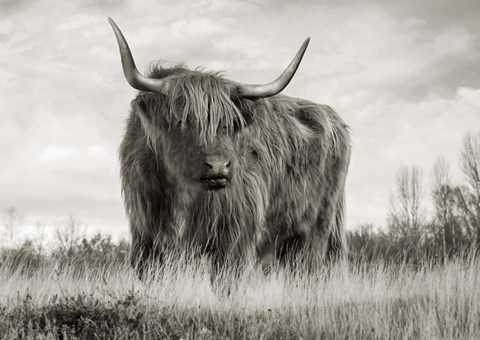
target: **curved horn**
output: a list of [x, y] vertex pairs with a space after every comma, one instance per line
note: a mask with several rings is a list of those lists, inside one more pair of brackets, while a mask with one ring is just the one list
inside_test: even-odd
[[309, 43], [310, 38], [306, 38], [299, 50], [293, 59], [287, 67], [279, 77], [274, 81], [270, 83], [262, 85], [252, 85], [242, 84], [238, 86], [238, 93], [240, 97], [255, 98], [260, 98], [269, 97], [277, 94], [281, 92], [289, 83], [293, 77], [301, 61]]
[[275, 80], [270, 83], [262, 85], [251, 85], [243, 84], [238, 86], [238, 90], [240, 97], [253, 98], [261, 98], [270, 97], [275, 95], [281, 92], [290, 82], [295, 74], [300, 63], [301, 62], [310, 41], [310, 38], [306, 38], [302, 45], [293, 59], [282, 74]]
[[109, 22], [111, 25], [115, 34], [119, 47], [124, 74], [126, 79], [131, 86], [136, 89], [146, 91], [161, 93], [166, 93], [168, 86], [167, 82], [161, 79], [153, 79], [143, 76], [137, 69], [129, 47], [122, 33], [114, 21], [109, 16], [108, 18]]

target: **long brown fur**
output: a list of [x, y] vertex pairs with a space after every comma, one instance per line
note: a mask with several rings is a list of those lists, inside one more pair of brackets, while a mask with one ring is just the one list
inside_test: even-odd
[[[131, 103], [131, 112], [120, 151], [122, 188], [132, 236], [131, 263], [141, 271], [150, 258], [160, 260], [163, 252], [173, 250], [196, 249], [211, 256], [221, 265], [229, 261], [242, 264], [258, 260], [268, 264], [273, 259], [283, 261], [305, 259], [310, 267], [316, 268], [327, 260], [340, 256], [345, 250], [344, 221], [344, 188], [350, 154], [349, 129], [342, 120], [330, 107], [313, 103], [306, 100], [279, 95], [268, 98], [252, 100], [238, 97], [233, 83], [216, 73], [192, 71], [180, 66], [169, 69], [154, 67], [149, 76], [153, 78], [169, 78], [170, 89], [168, 96], [141, 91]], [[202, 170], [203, 156], [215, 153], [232, 159], [234, 174], [228, 186], [221, 190], [209, 191], [200, 189], [193, 180]]]

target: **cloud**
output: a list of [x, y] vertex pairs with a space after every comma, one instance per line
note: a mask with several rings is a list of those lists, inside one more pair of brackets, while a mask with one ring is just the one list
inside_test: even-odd
[[224, 70], [232, 80], [248, 83], [263, 83], [275, 79], [291, 59], [306, 36], [311, 36], [311, 42], [300, 69], [284, 93], [332, 105], [351, 127], [354, 146], [348, 186], [348, 218], [351, 226], [370, 221], [382, 224], [399, 164], [420, 164], [427, 174], [436, 156], [443, 153], [452, 164], [457, 163], [462, 134], [479, 126], [480, 78], [480, 24], [477, 17], [479, 4], [471, 1], [361, 2], [342, 1], [336, 2], [252, 1], [152, 1], [138, 2], [96, 1], [60, 3], [50, 1], [3, 1], [0, 6], [0, 154], [0, 207], [15, 204], [32, 219], [41, 218], [54, 222], [72, 212], [91, 225], [103, 226], [105, 230], [127, 230], [120, 190], [117, 154], [131, 100], [135, 94], [123, 78], [116, 41], [105, 17], [112, 16], [120, 26], [130, 44], [139, 69], [146, 69], [153, 60], [184, 61], [191, 68], [202, 66], [209, 70]]
[[41, 153], [40, 158], [45, 161], [54, 161], [72, 157], [72, 148], [70, 147], [54, 146], [47, 146]]
[[0, 13], [9, 14], [15, 11], [17, 11], [21, 9], [25, 6], [28, 1], [26, 0], [2, 0], [0, 3]]

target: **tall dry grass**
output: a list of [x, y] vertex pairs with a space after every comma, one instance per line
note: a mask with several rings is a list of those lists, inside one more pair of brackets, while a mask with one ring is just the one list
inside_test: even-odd
[[393, 266], [375, 265], [351, 265], [343, 262], [314, 276], [279, 268], [266, 275], [252, 267], [235, 284], [236, 289], [228, 296], [220, 296], [212, 292], [206, 262], [199, 260], [187, 262], [170, 259], [161, 271], [152, 269], [144, 282], [139, 281], [133, 271], [125, 265], [106, 263], [102, 266], [77, 268], [74, 263], [69, 267], [58, 268], [51, 262], [28, 272], [16, 269], [13, 273], [6, 260], [0, 267], [0, 338], [13, 338], [124, 338], [277, 339], [367, 339], [471, 339], [480, 338], [480, 262], [472, 258], [468, 260], [454, 260], [444, 265], [425, 264], [414, 268], [404, 265]]

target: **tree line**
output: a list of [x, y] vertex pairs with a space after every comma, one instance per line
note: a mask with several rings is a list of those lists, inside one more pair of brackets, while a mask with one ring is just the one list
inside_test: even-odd
[[[420, 170], [417, 166], [401, 167], [397, 175], [395, 191], [391, 199], [386, 225], [382, 228], [376, 228], [368, 223], [348, 232], [348, 236], [350, 248], [349, 255], [350, 260], [371, 262], [380, 260], [386, 262], [415, 264], [421, 261], [443, 262], [449, 259], [460, 256], [469, 256], [473, 253], [478, 254], [480, 247], [480, 132], [476, 133], [468, 133], [464, 136], [459, 163], [463, 178], [458, 182], [453, 180], [448, 162], [441, 156], [437, 158], [430, 173], [431, 185], [429, 189], [424, 187]], [[428, 210], [428, 203], [432, 206]]]

